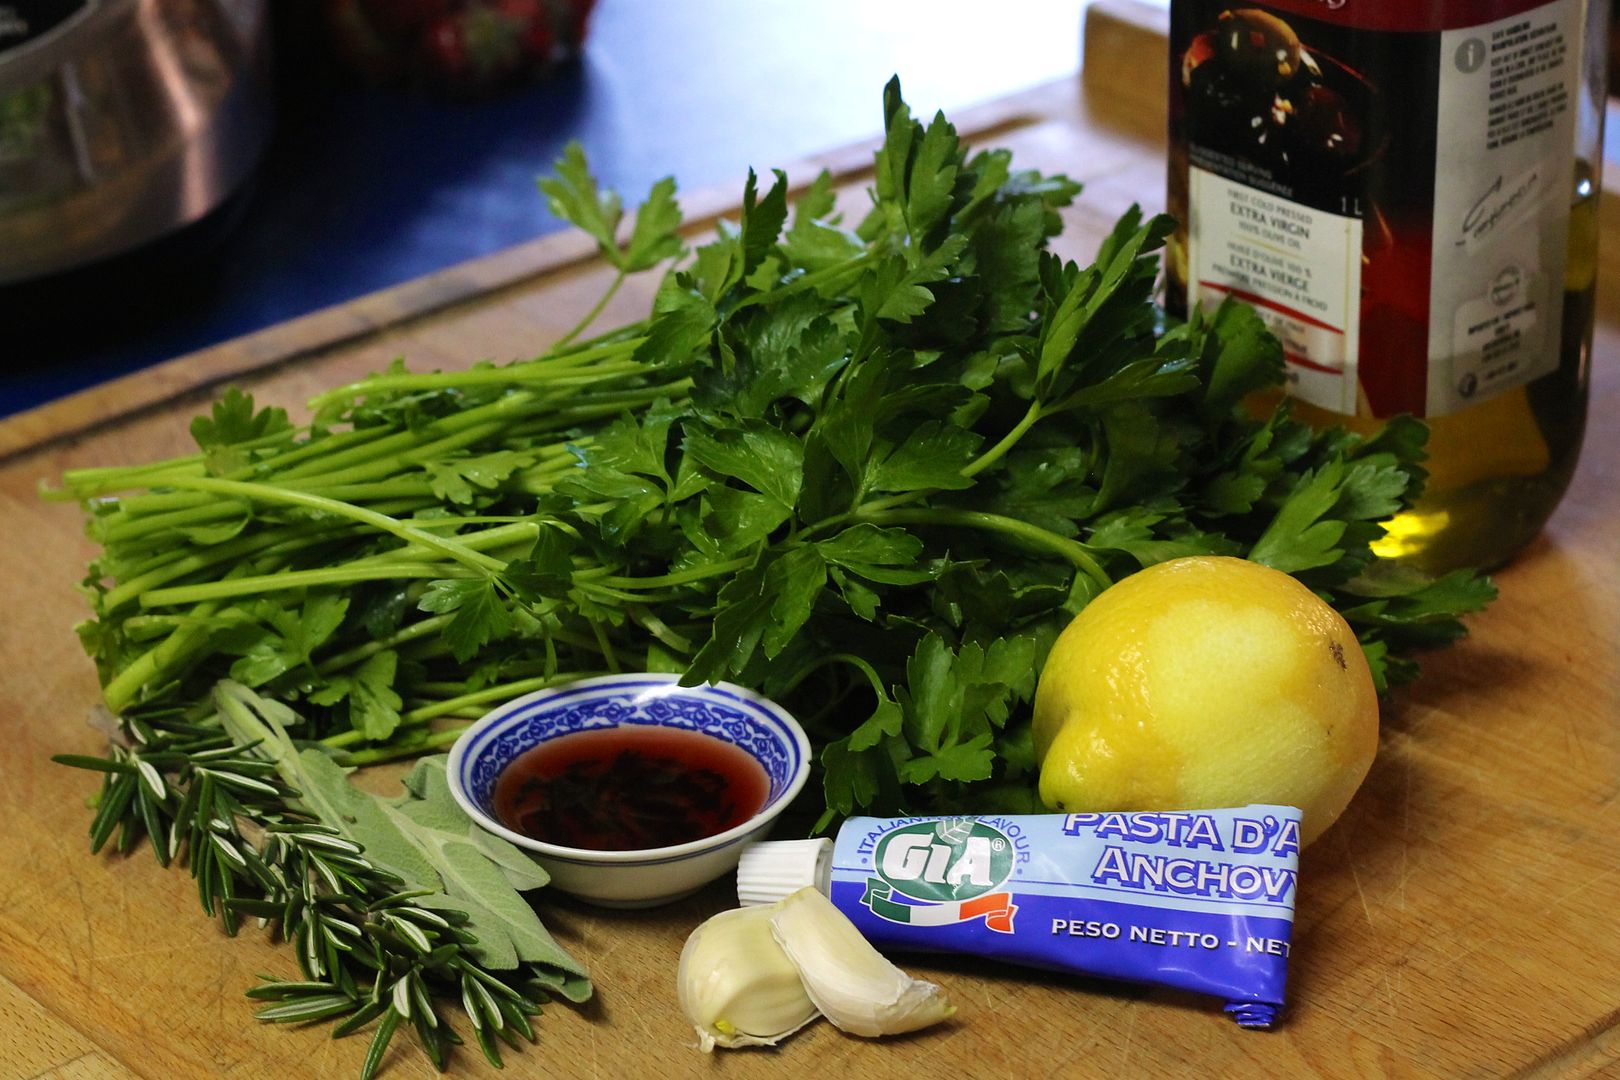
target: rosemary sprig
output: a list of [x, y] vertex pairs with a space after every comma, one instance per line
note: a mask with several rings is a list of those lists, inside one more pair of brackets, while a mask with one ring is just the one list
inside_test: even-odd
[[[106, 757], [61, 754], [55, 762], [105, 774], [89, 833], [93, 851], [109, 845], [128, 852], [146, 837], [159, 864], [185, 863], [196, 882], [201, 907], [232, 936], [249, 917], [294, 948], [301, 979], [265, 979], [246, 994], [265, 1005], [254, 1014], [260, 1021], [278, 1023], [331, 1022], [335, 1038], [375, 1025], [361, 1077], [374, 1076], [399, 1026], [409, 1023], [428, 1058], [443, 1070], [452, 1048], [464, 1042], [444, 1013], [445, 1002], [461, 1005], [484, 1057], [499, 1068], [502, 1041], [514, 1049], [535, 1038], [531, 1021], [554, 991], [581, 997], [579, 986], [543, 964], [521, 961], [515, 970], [498, 972], [479, 959], [466, 913], [425, 903], [434, 890], [407, 887], [400, 876], [372, 862], [363, 847], [317, 816], [280, 774], [274, 748], [234, 738], [217, 713], [198, 719], [170, 712], [123, 722], [127, 745], [113, 744]], [[262, 715], [272, 704], [236, 687]]]

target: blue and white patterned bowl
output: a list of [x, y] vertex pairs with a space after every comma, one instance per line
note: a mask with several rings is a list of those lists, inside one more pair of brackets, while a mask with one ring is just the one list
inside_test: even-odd
[[[729, 683], [681, 687], [678, 674], [641, 673], [589, 678], [531, 693], [495, 709], [465, 731], [451, 749], [448, 762], [449, 787], [459, 804], [483, 828], [525, 849], [551, 876], [553, 886], [580, 898], [611, 907], [646, 907], [677, 900], [736, 868], [744, 844], [765, 838], [775, 819], [802, 789], [810, 773], [810, 747], [805, 733], [795, 719], [771, 700]], [[540, 744], [568, 734], [626, 725], [647, 725], [701, 732], [743, 749], [761, 765], [770, 781], [766, 803], [752, 819], [730, 830], [687, 844], [635, 851], [598, 851], [544, 843], [503, 826], [493, 811], [497, 776], [518, 756]]]

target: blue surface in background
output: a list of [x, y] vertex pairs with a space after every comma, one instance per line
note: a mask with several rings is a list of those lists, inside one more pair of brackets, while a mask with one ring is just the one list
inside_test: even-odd
[[1081, 0], [1020, 0], [1002, 5], [943, 0], [829, 0], [807, 5], [775, 0], [601, 0], [582, 60], [543, 82], [479, 103], [459, 103], [359, 84], [325, 69], [300, 42], [281, 41], [277, 131], [236, 226], [197, 280], [182, 288], [122, 292], [17, 341], [0, 367], [0, 413], [15, 412], [149, 365], [560, 229], [533, 185], [570, 139], [582, 140], [596, 175], [634, 206], [657, 178], [673, 173], [682, 189], [740, 186], [750, 164], [761, 171], [874, 134], [881, 128], [881, 87], [896, 72], [915, 112], [960, 108], [1072, 73], [1078, 68]]

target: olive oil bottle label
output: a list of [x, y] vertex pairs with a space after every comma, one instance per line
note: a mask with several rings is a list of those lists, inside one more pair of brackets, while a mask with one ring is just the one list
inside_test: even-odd
[[1311, 207], [1194, 165], [1189, 176], [1192, 213], [1189, 225], [1188, 250], [1193, 296], [1211, 306], [1230, 296], [1255, 305], [1284, 346], [1293, 395], [1342, 412], [1355, 414], [1360, 315], [1360, 291], [1363, 223], [1360, 218]]
[[1172, 204], [1186, 207], [1186, 248], [1172, 262], [1171, 300], [1211, 307], [1231, 296], [1253, 303], [1285, 346], [1291, 394], [1337, 413], [1375, 417], [1451, 414], [1556, 369], [1573, 167], [1584, 0], [1285, 0], [1247, 6], [1225, 0], [1173, 0], [1171, 127], [1176, 166], [1172, 169]]
[[1563, 0], [1481, 26], [1442, 33], [1437, 176], [1433, 245], [1435, 269], [1432, 282], [1427, 414], [1442, 416], [1557, 369], [1563, 282], [1574, 175], [1573, 151], [1582, 21], [1577, 0]]

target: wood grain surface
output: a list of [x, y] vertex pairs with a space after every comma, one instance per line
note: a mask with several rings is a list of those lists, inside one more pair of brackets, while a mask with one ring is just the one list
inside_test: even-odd
[[[1620, 312], [1615, 205], [1603, 204], [1606, 252], [1590, 436], [1574, 487], [1543, 537], [1499, 577], [1502, 600], [1475, 621], [1468, 641], [1427, 661], [1424, 681], [1385, 705], [1379, 760], [1345, 818], [1304, 856], [1286, 1025], [1270, 1035], [1239, 1031], [1206, 999], [946, 959], [909, 963], [946, 985], [961, 1011], [945, 1029], [875, 1045], [816, 1024], [777, 1050], [701, 1056], [675, 1005], [672, 979], [682, 939], [698, 921], [732, 902], [724, 882], [673, 908], [612, 913], [549, 894], [538, 901], [547, 925], [593, 969], [600, 996], [585, 1008], [550, 1007], [538, 1023], [540, 1044], [508, 1059], [508, 1074], [593, 1077], [966, 1076], [1620, 1076], [1620, 578], [1620, 427]], [[140, 461], [186, 450], [186, 420], [206, 404], [212, 377], [171, 367], [135, 412], [58, 410], [62, 425], [0, 424], [13, 452], [0, 466], [0, 556], [7, 604], [0, 622], [0, 808], [6, 823], [0, 877], [0, 1077], [353, 1077], [366, 1050], [364, 1036], [333, 1042], [326, 1030], [257, 1026], [242, 992], [259, 972], [291, 976], [291, 957], [251, 929], [230, 940], [202, 916], [188, 875], [159, 869], [144, 849], [126, 858], [90, 857], [84, 839], [96, 777], [50, 765], [51, 752], [97, 752], [102, 739], [84, 723], [98, 688], [70, 628], [85, 612], [75, 588], [91, 550], [74, 507], [38, 501], [35, 489], [69, 467]], [[290, 406], [402, 356], [421, 369], [531, 356], [568, 327], [609, 279], [595, 263], [571, 258], [397, 319], [362, 300], [353, 316], [367, 327], [241, 377], [258, 399]], [[1104, 101], [1094, 80], [1084, 99], [1073, 81], [1022, 99], [994, 135], [1025, 166], [1065, 170], [1088, 182], [1061, 243], [1066, 254], [1084, 257], [1126, 205], [1163, 202], [1161, 107], [1149, 94]], [[428, 1077], [432, 1070], [407, 1038], [399, 1038], [386, 1060], [386, 1078]], [[608, 317], [629, 319], [647, 306], [651, 282], [622, 291]], [[475, 1053], [457, 1054], [455, 1075], [495, 1075]], [[849, 172], [846, 198], [858, 198], [863, 176]]]

